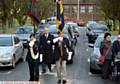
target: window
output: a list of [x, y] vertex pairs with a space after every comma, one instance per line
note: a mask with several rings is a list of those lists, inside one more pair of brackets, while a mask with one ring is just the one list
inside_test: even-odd
[[80, 13], [85, 13], [85, 6], [81, 6], [80, 9]]
[[18, 44], [20, 41], [18, 37], [14, 37], [14, 40], [15, 44]]
[[88, 13], [93, 13], [93, 6], [89, 6], [88, 9]]
[[69, 13], [70, 9], [69, 6], [64, 6], [64, 11], [65, 13]]

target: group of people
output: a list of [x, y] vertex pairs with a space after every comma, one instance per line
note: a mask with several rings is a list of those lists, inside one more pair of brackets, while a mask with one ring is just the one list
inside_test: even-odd
[[112, 73], [112, 69], [111, 65], [114, 64], [115, 60], [115, 57], [118, 55], [120, 55], [119, 53], [120, 51], [120, 35], [117, 36], [117, 40], [115, 40], [112, 44], [111, 39], [111, 34], [109, 33], [105, 33], [104, 38], [105, 39], [101, 42], [100, 51], [101, 55], [105, 55], [106, 53], [104, 64], [103, 62], [102, 69], [102, 79], [108, 79], [109, 77]]
[[44, 30], [44, 34], [40, 36], [39, 41], [36, 40], [36, 36], [35, 34], [31, 34], [30, 37], [30, 41], [29, 41], [27, 46], [28, 50], [28, 51], [27, 55], [26, 60], [28, 63], [30, 75], [30, 77], [29, 81], [39, 81], [39, 65], [41, 60], [42, 62], [42, 74], [46, 73], [46, 67], [48, 67], [48, 69], [51, 73], [52, 72], [51, 65], [52, 63], [56, 64], [57, 75], [58, 79], [58, 83], [61, 83], [66, 84], [67, 82], [67, 76], [66, 63], [68, 58], [68, 54], [70, 47], [69, 48], [69, 43], [68, 39], [64, 37], [64, 32], [58, 32], [58, 36], [57, 38], [53, 38], [55, 37], [49, 33], [49, 25], [47, 25]]

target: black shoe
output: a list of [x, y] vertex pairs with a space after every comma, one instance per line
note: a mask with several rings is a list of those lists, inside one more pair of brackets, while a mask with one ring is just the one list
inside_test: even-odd
[[47, 72], [45, 71], [40, 72], [43, 74], [44, 74]]
[[61, 82], [60, 78], [57, 83], [60, 84]]
[[68, 82], [65, 80], [63, 80], [63, 84], [66, 84]]

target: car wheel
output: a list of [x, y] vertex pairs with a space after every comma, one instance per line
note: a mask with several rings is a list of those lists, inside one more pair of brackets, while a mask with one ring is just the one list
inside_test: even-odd
[[12, 60], [12, 69], [16, 68], [15, 67], [16, 62], [15, 59], [15, 55]]
[[97, 70], [93, 69], [90, 65], [90, 72], [93, 74], [97, 73]]

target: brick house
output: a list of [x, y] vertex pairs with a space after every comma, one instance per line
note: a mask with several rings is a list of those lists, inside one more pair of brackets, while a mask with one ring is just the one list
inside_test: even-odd
[[[100, 10], [98, 6], [97, 7], [97, 2], [96, 1], [98, 0], [79, 0], [79, 7], [78, 4], [78, 0], [63, 0], [64, 9], [65, 19], [65, 20], [70, 21], [68, 20], [76, 21], [78, 18], [78, 13], [79, 15], [79, 21], [92, 21], [90, 20], [94, 21], [92, 20], [96, 21], [100, 21], [103, 20], [103, 16], [100, 12]], [[78, 6], [79, 8], [79, 14], [78, 11]]]

